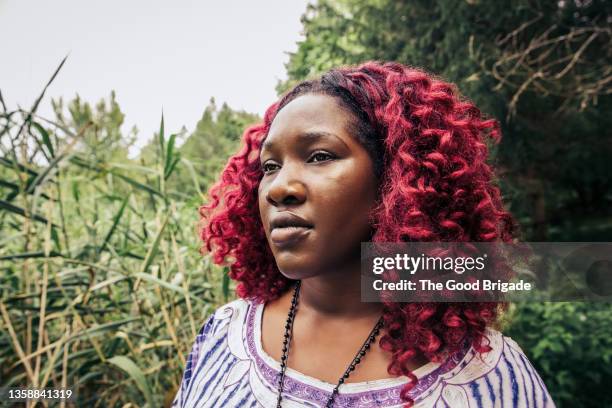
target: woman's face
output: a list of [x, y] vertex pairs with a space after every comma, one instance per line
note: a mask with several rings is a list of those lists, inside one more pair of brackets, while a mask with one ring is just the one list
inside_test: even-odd
[[273, 121], [267, 137], [262, 146], [260, 158], [264, 174], [258, 189], [259, 211], [267, 239], [280, 271], [290, 279], [301, 279], [325, 272], [330, 273], [349, 263], [353, 265], [360, 260], [360, 242], [370, 240], [372, 230], [368, 222], [368, 216], [376, 201], [377, 185], [372, 162], [367, 152], [349, 131], [352, 115], [340, 105], [334, 97], [316, 94], [307, 94], [296, 98], [280, 110]]

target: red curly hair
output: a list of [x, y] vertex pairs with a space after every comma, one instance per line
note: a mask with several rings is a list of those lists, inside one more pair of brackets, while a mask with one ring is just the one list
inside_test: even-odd
[[[461, 98], [454, 86], [418, 69], [392, 62], [383, 63], [370, 61], [357, 66], [334, 69], [316, 79], [300, 83], [266, 110], [263, 123], [245, 129], [241, 150], [230, 158], [218, 182], [209, 189], [209, 204], [201, 206], [203, 253], [212, 253], [214, 263], [223, 264], [231, 256], [229, 277], [237, 281], [237, 296], [263, 302], [276, 299], [294, 283], [279, 272], [266, 238], [258, 209], [258, 185], [263, 175], [259, 160], [259, 149], [277, 112], [294, 98], [307, 93], [332, 95], [354, 114], [354, 135], [370, 153], [380, 185], [379, 198], [370, 218], [374, 231], [372, 242], [456, 241], [469, 242], [512, 241], [519, 227], [509, 212], [504, 211], [499, 188], [493, 184], [493, 171], [487, 163], [488, 149], [485, 138], [498, 142], [501, 136], [498, 123], [484, 117], [474, 104]], [[496, 303], [384, 303], [384, 324], [387, 332], [379, 340], [380, 347], [393, 354], [388, 370], [391, 375], [406, 375], [410, 380], [402, 390], [401, 397], [410, 407], [414, 402], [408, 395], [418, 379], [407, 367], [407, 362], [420, 352], [432, 361], [440, 361], [446, 354], [458, 351], [466, 342], [480, 352], [490, 351], [484, 328], [494, 323], [504, 305]]]

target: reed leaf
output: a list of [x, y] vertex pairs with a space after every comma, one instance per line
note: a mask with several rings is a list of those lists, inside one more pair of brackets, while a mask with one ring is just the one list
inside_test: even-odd
[[53, 160], [49, 165], [30, 182], [28, 184], [26, 191], [26, 193], [31, 194], [33, 193], [35, 189], [43, 183], [49, 177], [51, 173], [68, 154], [61, 154], [56, 157]]
[[142, 392], [150, 408], [151, 407], [155, 407], [152, 391], [144, 374], [140, 368], [135, 364], [133, 360], [126, 356], [116, 356], [106, 360], [110, 363], [125, 371], [134, 381]]
[[2, 165], [8, 168], [19, 171], [28, 173], [31, 176], [36, 177], [38, 176], [38, 172], [37, 172], [31, 168], [24, 165], [15, 161], [8, 159], [5, 157], [0, 157], [0, 165]]
[[178, 286], [149, 274], [139, 272], [135, 274], [136, 278], [161, 286], [165, 288], [176, 292], [180, 294], [185, 296], [187, 294], [184, 289]]
[[31, 124], [40, 134], [41, 135], [43, 144], [47, 147], [48, 151], [50, 157], [54, 157], [55, 155], [54, 149], [50, 139], [49, 134], [45, 128], [37, 122], [33, 121], [32, 120]]
[[158, 137], [159, 148], [160, 156], [163, 163], [165, 160], [165, 149], [164, 128], [164, 117], [163, 112], [162, 112], [159, 132]]
[[156, 189], [152, 188], [152, 187], [139, 182], [131, 178], [117, 172], [111, 172], [116, 176], [120, 178], [138, 189], [140, 189], [149, 193], [163, 198], [164, 197], [162, 193]]
[[133, 318], [128, 318], [103, 324], [94, 325], [82, 331], [76, 333], [71, 336], [68, 340], [70, 342], [81, 338], [86, 337], [90, 338], [94, 336], [99, 336], [107, 332], [113, 332], [123, 325], [141, 320], [141, 317], [131, 317]]
[[98, 249], [98, 254], [103, 251], [110, 240], [118, 225], [120, 221], [128, 202], [129, 198], [130, 198], [130, 194], [128, 194], [123, 201], [120, 208], [114, 218], [113, 223], [106, 236], [102, 244]]
[[0, 256], [0, 261], [4, 261], [22, 259], [43, 258], [56, 257], [60, 257], [63, 255], [56, 251], [51, 251], [47, 256], [42, 250], [38, 252], [34, 252], [22, 253]]
[[149, 268], [158, 251], [159, 245], [165, 229], [170, 217], [171, 216], [167, 215], [164, 220], [151, 246], [148, 251], [142, 264], [139, 272], [145, 273]]
[[[32, 219], [32, 220], [44, 223], [50, 223], [46, 218], [36, 214], [30, 214], [24, 209], [9, 202], [0, 199], [0, 209], [16, 214], [20, 215], [20, 216]], [[58, 227], [56, 224], [50, 224], [54, 227]]]

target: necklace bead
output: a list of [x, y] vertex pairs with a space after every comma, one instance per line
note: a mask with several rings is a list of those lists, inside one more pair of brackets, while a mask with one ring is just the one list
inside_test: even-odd
[[[284, 383], [284, 379], [287, 366], [288, 354], [290, 346], [293, 323], [296, 312], [296, 306], [297, 306], [301, 281], [297, 281], [295, 287], [291, 305], [286, 322], [283, 344], [283, 353], [281, 359], [281, 370], [279, 376], [278, 394], [277, 403], [277, 408], [281, 408], [282, 394]], [[379, 333], [383, 323], [382, 316], [372, 330], [364, 344], [360, 349], [337, 384], [334, 388], [330, 397], [325, 405], [326, 408], [332, 408], [335, 397], [338, 393], [339, 388], [356, 368]]]

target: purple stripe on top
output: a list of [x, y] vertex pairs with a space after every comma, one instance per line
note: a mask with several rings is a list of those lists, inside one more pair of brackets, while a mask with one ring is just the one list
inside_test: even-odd
[[[401, 404], [400, 393], [405, 384], [401, 384], [396, 386], [360, 392], [338, 394], [336, 399], [341, 406], [367, 406], [373, 402], [391, 404]], [[281, 372], [268, 365], [258, 352], [255, 343], [255, 330], [257, 306], [264, 307], [259, 303], [249, 302], [247, 316], [247, 343], [248, 349], [264, 379], [270, 386], [275, 387]], [[457, 366], [471, 348], [467, 345], [463, 349], [453, 354], [434, 370], [420, 379], [415, 387], [411, 389], [409, 394], [415, 402], [422, 393], [435, 383], [439, 376], [448, 372]], [[285, 390], [294, 396], [308, 401], [317, 402], [328, 399], [332, 393], [295, 379], [286, 374], [284, 386]]]
[[[518, 403], [519, 395], [518, 384], [516, 376], [514, 369], [509, 361], [506, 356], [506, 350], [503, 350], [502, 357], [508, 370], [510, 376], [510, 380], [512, 389], [512, 398], [513, 408], [518, 408]], [[507, 348], [506, 344], [504, 347]]]

